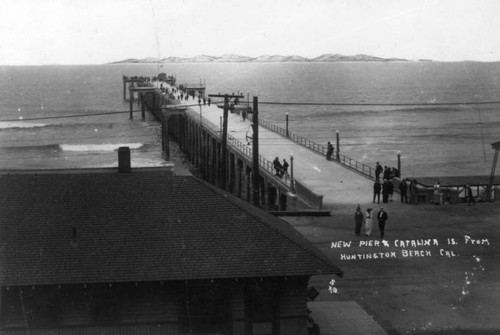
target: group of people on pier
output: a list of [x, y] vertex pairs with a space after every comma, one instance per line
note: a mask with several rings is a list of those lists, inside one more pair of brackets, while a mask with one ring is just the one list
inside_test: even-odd
[[[363, 215], [360, 205], [358, 204], [356, 211], [354, 215], [355, 227], [355, 235], [360, 236], [363, 230], [364, 235], [371, 236], [372, 232], [373, 220], [373, 209], [368, 207], [366, 211]], [[385, 233], [385, 226], [388, 219], [388, 215], [385, 211], [383, 207], [381, 207], [376, 216], [379, 228], [380, 234], [380, 238], [383, 238]]]
[[[399, 170], [393, 167], [384, 166], [384, 169], [377, 161], [375, 169], [375, 181], [373, 187], [373, 203], [380, 203], [380, 196], [382, 193], [382, 203], [393, 202], [394, 186], [395, 183], [399, 183], [398, 188], [399, 188], [401, 204], [402, 203], [418, 205], [418, 188], [417, 181], [404, 178], [398, 182], [395, 178], [400, 176]], [[383, 177], [383, 182], [380, 181], [381, 174]]]
[[400, 172], [397, 168], [393, 167], [392, 168], [387, 166], [382, 167], [379, 162], [376, 162], [375, 173], [375, 179], [379, 179], [380, 181], [380, 175], [382, 174], [384, 180], [390, 180], [396, 177], [400, 177]]
[[275, 170], [276, 177], [277, 176], [281, 178], [284, 176], [285, 176], [285, 180], [290, 177], [289, 176], [288, 173], [288, 169], [289, 165], [285, 158], [284, 160], [283, 158], [283, 163], [281, 163], [279, 158], [277, 157], [276, 157], [273, 162], [273, 167]]
[[416, 205], [418, 204], [418, 195], [419, 189], [417, 184], [417, 180], [415, 179], [412, 180], [403, 178], [399, 183], [399, 187], [401, 203], [411, 204]]

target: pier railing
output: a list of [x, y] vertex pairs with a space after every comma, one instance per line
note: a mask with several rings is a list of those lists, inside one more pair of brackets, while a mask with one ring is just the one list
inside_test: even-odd
[[[287, 188], [294, 190], [298, 198], [315, 208], [322, 209], [323, 195], [319, 195], [309, 188], [300, 180], [296, 178], [292, 181], [291, 178], [277, 179], [280, 177], [276, 177], [277, 181]], [[194, 121], [200, 124], [215, 135], [220, 136], [221, 131], [220, 127], [203, 117], [200, 119], [199, 113], [191, 109], [186, 109], [186, 115]], [[232, 136], [228, 134], [228, 143], [234, 148], [251, 160], [253, 156], [253, 151], [251, 147]], [[275, 170], [272, 162], [259, 154], [259, 166], [271, 176], [275, 176]]]
[[[286, 130], [270, 122], [263, 120], [259, 119], [259, 125], [268, 129], [284, 137], [288, 138], [297, 143], [317, 153], [326, 157], [327, 147], [310, 140]], [[364, 164], [342, 154], [333, 154], [331, 161], [341, 164], [341, 165], [357, 172], [371, 179], [375, 179], [375, 169], [371, 166]]]

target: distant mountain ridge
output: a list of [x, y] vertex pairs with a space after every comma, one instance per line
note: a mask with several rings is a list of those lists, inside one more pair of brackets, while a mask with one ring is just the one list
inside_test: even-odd
[[180, 57], [155, 58], [151, 57], [140, 59], [127, 59], [110, 63], [110, 64], [125, 63], [207, 63], [211, 62], [216, 63], [228, 63], [259, 62], [377, 62], [400, 61], [409, 61], [405, 59], [395, 58], [382, 58], [361, 54], [352, 56], [348, 56], [337, 54], [324, 54], [315, 58], [307, 58], [295, 55], [290, 56], [274, 55], [262, 55], [258, 57], [252, 57], [233, 54], [224, 54], [226, 55], [218, 56], [200, 55], [186, 58]]

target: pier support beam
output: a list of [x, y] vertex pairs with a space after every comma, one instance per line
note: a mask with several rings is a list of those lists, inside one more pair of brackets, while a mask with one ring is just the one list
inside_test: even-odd
[[123, 100], [126, 100], [126, 87], [127, 85], [126, 76], [123, 76]]
[[131, 87], [129, 87], [129, 93], [130, 97], [129, 101], [130, 109], [130, 120], [133, 120], [133, 98], [134, 100], [133, 92]]
[[142, 121], [145, 121], [145, 111], [144, 96], [141, 92], [140, 94], [141, 107], [141, 111]]

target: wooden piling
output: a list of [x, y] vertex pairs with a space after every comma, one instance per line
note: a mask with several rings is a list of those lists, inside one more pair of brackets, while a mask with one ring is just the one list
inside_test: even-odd
[[226, 191], [226, 184], [227, 172], [226, 174], [227, 166], [227, 138], [228, 124], [228, 120], [229, 100], [228, 95], [225, 95], [224, 98], [223, 116], [222, 143], [222, 148], [221, 146], [222, 154], [222, 158], [221, 163], [222, 167], [221, 174], [222, 174], [221, 179], [221, 188]]
[[123, 76], [123, 99], [126, 100], [126, 87], [127, 85], [126, 76]]
[[133, 120], [133, 92], [131, 87], [129, 87], [129, 93], [130, 97], [129, 101], [130, 111], [130, 120]]
[[140, 93], [141, 109], [142, 122], [143, 121], [145, 121], [145, 111], [144, 94], [142, 93]]

